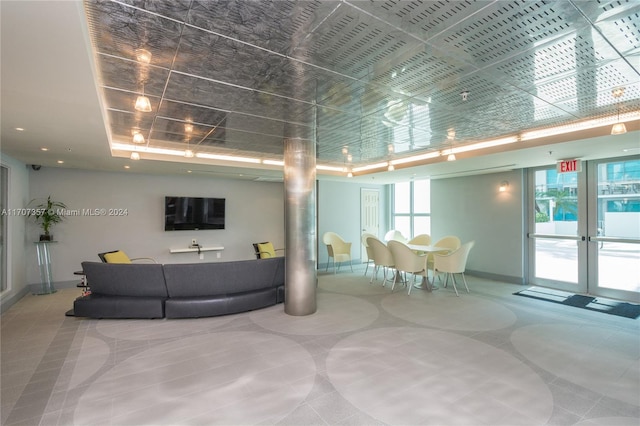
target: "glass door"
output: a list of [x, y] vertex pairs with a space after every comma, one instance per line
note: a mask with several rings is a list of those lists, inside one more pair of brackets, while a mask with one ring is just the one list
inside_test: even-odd
[[590, 292], [597, 295], [633, 301], [640, 301], [640, 157], [627, 157], [618, 159], [610, 159], [591, 162], [589, 166], [589, 199], [595, 200], [589, 207], [589, 251], [588, 255], [589, 273]]
[[574, 292], [587, 292], [585, 262], [586, 256], [586, 222], [582, 219], [585, 205], [585, 174], [581, 172], [558, 173], [555, 166], [529, 170], [529, 210], [532, 214], [529, 229], [529, 283]]
[[581, 171], [560, 173], [552, 166], [529, 170], [529, 184], [529, 244], [528, 281], [532, 284], [568, 291], [631, 301], [640, 301], [640, 156], [585, 162]]

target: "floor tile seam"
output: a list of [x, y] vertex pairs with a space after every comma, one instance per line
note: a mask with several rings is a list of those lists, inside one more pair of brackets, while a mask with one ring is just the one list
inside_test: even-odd
[[[559, 403], [556, 399], [553, 389], [550, 388], [551, 393], [554, 401], [554, 407], [556, 406], [560, 407], [569, 412], [577, 416], [578, 416], [582, 419], [584, 419], [585, 414], [595, 407], [602, 399], [602, 394], [597, 398], [592, 400], [575, 394], [571, 395], [575, 398], [578, 398], [586, 402], [589, 406], [582, 414], [577, 412], [571, 407], [566, 406]], [[568, 391], [568, 389], [559, 387], [558, 385], [554, 385], [563, 390]], [[552, 386], [555, 384], [551, 383], [547, 386]]]
[[[300, 403], [296, 408], [296, 409], [305, 406], [309, 407], [309, 409], [313, 411], [316, 415], [324, 424], [328, 426], [332, 424], [333, 423], [327, 422], [324, 418], [314, 407], [305, 400]], [[285, 417], [284, 416], [283, 420], [287, 418]], [[353, 416], [354, 415], [350, 415], [349, 417]]]
[[[30, 394], [24, 393], [24, 389], [8, 417], [8, 421], [11, 422], [12, 416], [16, 409], [23, 405], [31, 406], [35, 413], [34, 417], [38, 416], [41, 418], [46, 408], [46, 402], [43, 407], [33, 407], [33, 402], [30, 398]], [[49, 382], [47, 387], [43, 390], [48, 392], [50, 397], [52, 392], [55, 385], [55, 380]], [[40, 365], [40, 363], [35, 369], [31, 377], [35, 376], [38, 372]], [[55, 361], [59, 361], [61, 367], [64, 363], [65, 358], [56, 359]], [[41, 361], [41, 363], [46, 362], [47, 353], [45, 352]], [[27, 384], [26, 383], [25, 389], [32, 383], [31, 378]], [[70, 347], [71, 342], [69, 342]]]

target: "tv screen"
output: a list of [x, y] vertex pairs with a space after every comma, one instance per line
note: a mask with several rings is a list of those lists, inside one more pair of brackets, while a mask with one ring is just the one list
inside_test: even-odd
[[225, 229], [225, 198], [181, 197], [165, 196], [165, 231], [184, 230]]

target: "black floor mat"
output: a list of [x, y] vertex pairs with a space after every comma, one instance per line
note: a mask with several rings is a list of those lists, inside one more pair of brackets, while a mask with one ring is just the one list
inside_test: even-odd
[[640, 315], [640, 305], [598, 297], [587, 296], [539, 287], [531, 287], [513, 294], [517, 295], [585, 309], [633, 319], [637, 319]]

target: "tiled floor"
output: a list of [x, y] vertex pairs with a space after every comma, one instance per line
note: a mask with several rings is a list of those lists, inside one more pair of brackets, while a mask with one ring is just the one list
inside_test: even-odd
[[471, 293], [456, 297], [451, 289], [415, 290], [409, 296], [402, 287], [391, 294], [389, 287], [373, 284], [359, 270], [353, 273], [319, 274], [318, 311], [312, 316], [294, 317], [284, 314], [282, 305], [239, 315], [188, 320], [91, 320], [63, 316], [80, 291], [68, 288], [46, 296], [27, 296], [1, 316], [2, 425], [272, 425], [640, 425], [640, 320], [632, 320], [512, 295], [523, 287], [468, 277]]

